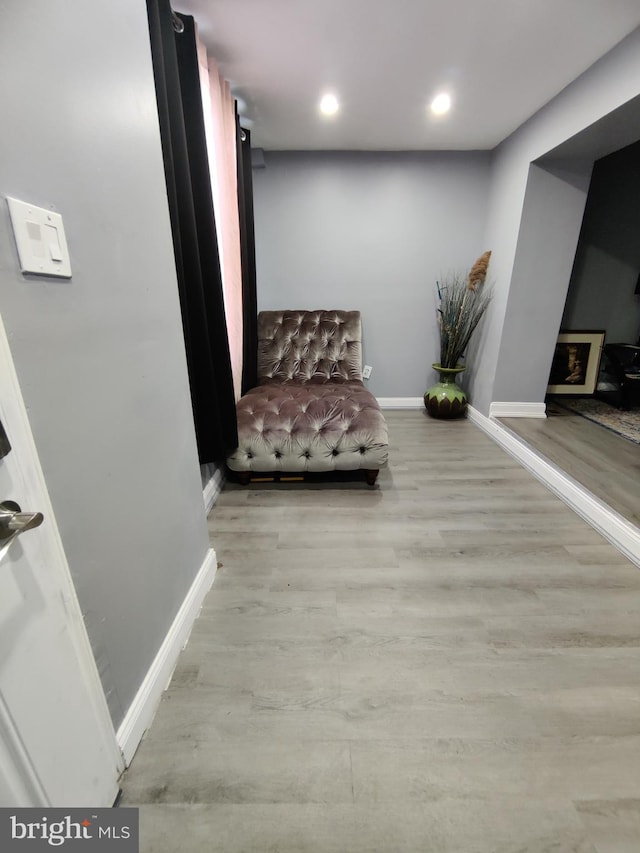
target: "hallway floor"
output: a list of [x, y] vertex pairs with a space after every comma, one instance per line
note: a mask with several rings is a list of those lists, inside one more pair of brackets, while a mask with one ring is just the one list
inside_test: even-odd
[[640, 446], [593, 422], [550, 401], [547, 405], [547, 418], [500, 418], [501, 422], [538, 452], [559, 467], [624, 518], [640, 527]]
[[636, 853], [640, 848], [640, 572], [469, 421], [435, 422], [419, 411], [388, 412], [392, 461], [372, 490], [364, 482], [226, 487], [210, 517], [211, 539], [221, 567], [154, 721], [123, 781], [123, 805], [140, 805], [141, 853], [502, 853]]

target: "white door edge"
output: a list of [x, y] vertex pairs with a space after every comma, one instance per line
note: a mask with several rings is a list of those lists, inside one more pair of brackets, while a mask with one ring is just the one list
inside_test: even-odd
[[[76, 591], [66, 557], [38, 454], [3, 322], [0, 316], [0, 370], [5, 370], [7, 383], [15, 392], [10, 399], [0, 401], [0, 409], [5, 427], [10, 424], [9, 439], [13, 447], [32, 461], [24, 474], [27, 484], [40, 495], [41, 505], [36, 508], [43, 513], [48, 522], [41, 529], [42, 547], [50, 557], [51, 570], [56, 572], [67, 617], [67, 629], [77, 656], [80, 677], [85, 685], [91, 706], [90, 711], [95, 721], [104, 750], [114, 768], [115, 778], [124, 770], [124, 760], [117, 743], [104, 692], [88, 637]], [[12, 780], [16, 788], [25, 787], [39, 800], [47, 798], [19, 737], [19, 729], [0, 706], [0, 736], [5, 740], [4, 750], [11, 759], [9, 768], [10, 773], [18, 767], [22, 768], [22, 778]]]
[[[26, 805], [47, 807], [51, 805], [48, 797], [28, 753], [24, 747], [17, 728], [2, 697], [0, 695], [0, 764], [11, 788], [12, 800]], [[5, 803], [0, 796], [0, 802]]]

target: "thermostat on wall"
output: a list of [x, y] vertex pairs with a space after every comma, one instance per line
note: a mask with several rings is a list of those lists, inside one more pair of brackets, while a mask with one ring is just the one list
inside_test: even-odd
[[62, 217], [60, 214], [24, 202], [7, 196], [8, 205], [22, 272], [55, 277], [71, 278], [71, 266]]

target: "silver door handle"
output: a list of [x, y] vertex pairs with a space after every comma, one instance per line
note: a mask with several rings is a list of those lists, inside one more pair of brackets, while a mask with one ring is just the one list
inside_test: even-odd
[[41, 525], [44, 519], [43, 513], [37, 512], [22, 512], [21, 507], [14, 501], [8, 500], [0, 503], [0, 560], [4, 557], [12, 541], [22, 532], [33, 529]]

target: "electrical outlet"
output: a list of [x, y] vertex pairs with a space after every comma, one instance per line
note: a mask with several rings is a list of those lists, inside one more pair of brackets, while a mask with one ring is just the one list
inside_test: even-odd
[[365, 365], [362, 374], [364, 379], [368, 379], [371, 377], [372, 373], [372, 366], [368, 365]]

